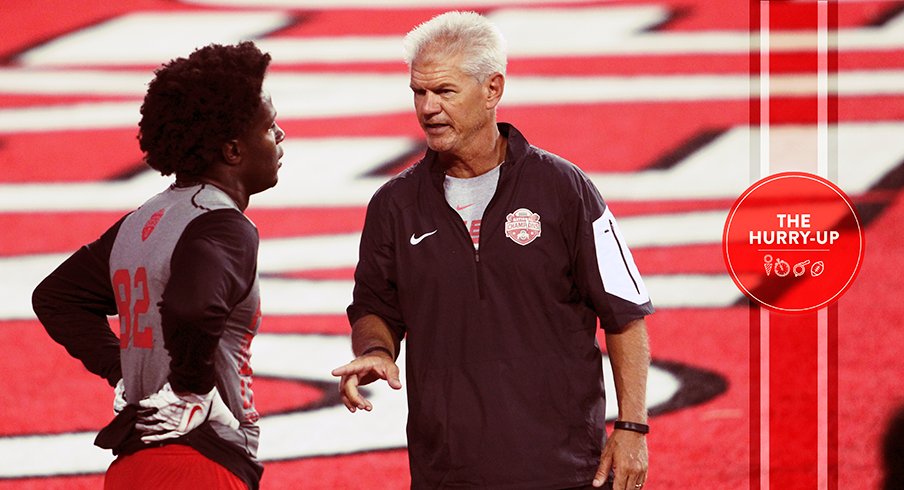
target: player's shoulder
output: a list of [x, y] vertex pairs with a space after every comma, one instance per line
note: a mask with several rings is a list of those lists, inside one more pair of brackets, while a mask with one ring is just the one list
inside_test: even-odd
[[189, 237], [210, 238], [228, 241], [234, 240], [238, 242], [257, 243], [259, 239], [258, 229], [251, 220], [236, 208], [220, 208], [203, 213], [192, 220], [186, 228], [185, 232]]

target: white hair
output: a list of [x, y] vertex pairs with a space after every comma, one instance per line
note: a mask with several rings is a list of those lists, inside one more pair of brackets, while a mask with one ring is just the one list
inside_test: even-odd
[[460, 67], [464, 72], [474, 77], [481, 82], [494, 73], [505, 74], [507, 60], [506, 53], [506, 42], [500, 30], [485, 17], [475, 12], [450, 11], [437, 16], [421, 24], [410, 31], [404, 39], [405, 61], [409, 67], [423, 54], [439, 54], [449, 56], [464, 54], [464, 59]]

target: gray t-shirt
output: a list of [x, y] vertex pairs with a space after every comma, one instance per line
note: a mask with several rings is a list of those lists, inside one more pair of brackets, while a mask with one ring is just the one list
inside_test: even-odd
[[470, 178], [457, 178], [446, 175], [444, 182], [445, 200], [459, 213], [472, 239], [475, 249], [479, 248], [480, 227], [484, 211], [495, 193], [499, 179], [501, 164], [490, 171], [478, 176]]

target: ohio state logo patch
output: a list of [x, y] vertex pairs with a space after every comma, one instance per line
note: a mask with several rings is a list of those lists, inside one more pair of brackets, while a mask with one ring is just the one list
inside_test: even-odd
[[524, 246], [529, 244], [541, 235], [541, 229], [540, 216], [525, 208], [520, 208], [506, 216], [505, 233], [511, 240], [520, 245]]
[[151, 216], [145, 224], [143, 228], [141, 233], [142, 241], [146, 241], [162, 218], [165, 212], [165, 209], [160, 209]]

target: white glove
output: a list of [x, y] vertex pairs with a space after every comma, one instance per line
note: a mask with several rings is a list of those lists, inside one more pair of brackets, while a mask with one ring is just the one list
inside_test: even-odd
[[209, 420], [219, 423], [233, 429], [239, 429], [240, 423], [227, 406], [219, 394], [218, 390], [214, 387], [214, 396], [210, 406]]
[[206, 394], [201, 395], [192, 393], [181, 395], [176, 394], [168, 382], [159, 391], [140, 401], [139, 417], [135, 427], [144, 434], [140, 439], [146, 443], [179, 437], [186, 434], [200, 425], [209, 418], [232, 428], [238, 428], [239, 423], [222, 400], [215, 387]]
[[126, 407], [127, 403], [126, 399], [124, 382], [122, 378], [117, 382], [114, 392], [113, 407], [114, 413], [118, 414]]

